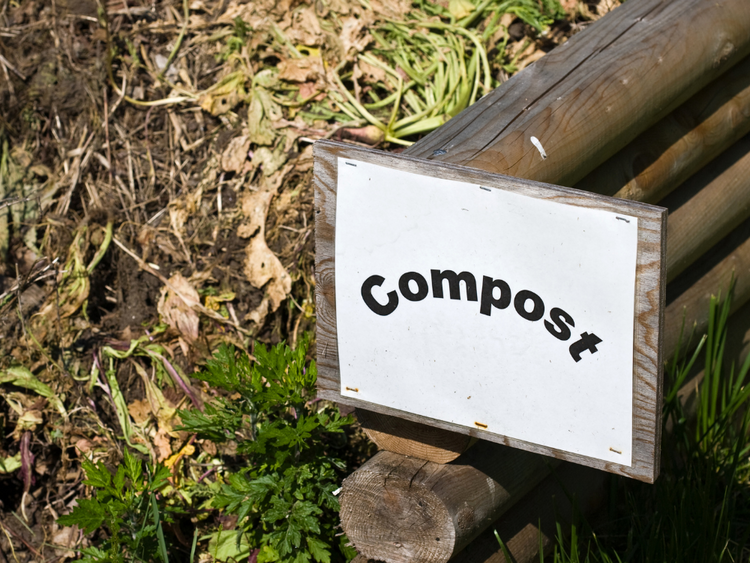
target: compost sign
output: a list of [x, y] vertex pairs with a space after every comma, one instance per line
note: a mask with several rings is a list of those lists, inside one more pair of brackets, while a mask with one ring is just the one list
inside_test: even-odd
[[604, 205], [601, 197], [531, 183], [504, 178], [503, 182], [453, 173], [427, 175], [418, 167], [374, 161], [361, 155], [336, 153], [334, 273], [335, 323], [340, 397], [415, 415], [484, 434], [502, 436], [505, 443], [523, 443], [629, 468], [634, 466], [636, 382], [634, 371], [639, 326], [636, 322], [641, 212]]

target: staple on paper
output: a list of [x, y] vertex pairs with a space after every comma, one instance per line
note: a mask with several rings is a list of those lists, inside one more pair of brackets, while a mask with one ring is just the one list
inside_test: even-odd
[[547, 155], [540, 141], [535, 136], [531, 136], [530, 140], [531, 140], [532, 144], [537, 148], [542, 158], [545, 159], [547, 158]]

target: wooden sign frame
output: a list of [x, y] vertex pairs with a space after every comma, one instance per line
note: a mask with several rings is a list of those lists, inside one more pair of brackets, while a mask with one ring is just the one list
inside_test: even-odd
[[[660, 464], [661, 418], [663, 383], [662, 332], [666, 275], [666, 230], [667, 210], [657, 206], [603, 196], [583, 191], [515, 178], [460, 166], [389, 153], [331, 141], [317, 141], [314, 147], [314, 181], [316, 220], [316, 251], [315, 274], [316, 284], [318, 395], [322, 398], [537, 453], [589, 466], [651, 483], [658, 477]], [[633, 405], [632, 460], [629, 466], [580, 455], [508, 437], [481, 429], [445, 422], [342, 395], [339, 364], [335, 280], [336, 200], [339, 158], [346, 158], [425, 176], [478, 184], [541, 199], [548, 199], [574, 206], [603, 210], [638, 217], [638, 229], [634, 323], [633, 378]]]

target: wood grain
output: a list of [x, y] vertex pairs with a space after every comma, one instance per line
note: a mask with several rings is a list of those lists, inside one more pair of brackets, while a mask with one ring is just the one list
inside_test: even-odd
[[440, 464], [403, 456], [390, 452], [380, 452], [344, 481], [340, 498], [342, 527], [360, 554], [390, 563], [403, 562], [423, 563], [446, 562], [462, 549], [548, 473], [551, 467], [544, 457], [486, 442], [450, 464]]
[[[662, 367], [660, 340], [664, 293], [665, 263], [662, 259], [665, 249], [666, 210], [649, 205], [585, 193], [578, 190], [507, 177], [469, 168], [394, 155], [327, 141], [318, 141], [315, 146], [316, 248], [316, 276], [318, 344], [318, 390], [321, 397], [384, 414], [554, 457], [588, 465], [650, 482], [658, 476], [659, 464], [660, 427]], [[633, 408], [633, 454], [631, 467], [607, 462], [534, 444], [485, 431], [436, 420], [341, 395], [336, 329], [335, 276], [335, 241], [337, 166], [339, 157], [352, 159], [433, 177], [474, 183], [491, 188], [506, 190], [532, 197], [552, 200], [570, 205], [593, 208], [639, 217], [638, 252], [636, 278]]]
[[669, 281], [674, 279], [701, 256], [750, 216], [750, 136], [744, 138], [690, 179], [663, 203], [669, 207], [668, 231], [667, 276]]
[[[693, 345], [707, 331], [710, 297], [721, 292], [725, 296], [733, 277], [735, 281], [734, 296], [732, 303], [732, 313], [750, 301], [750, 238], [744, 238], [744, 242], [740, 244], [730, 253], [707, 271], [686, 290], [667, 306], [665, 314], [664, 343], [664, 358], [671, 358], [677, 348], [683, 323], [686, 331], [685, 340], [694, 332]], [[746, 237], [750, 229], [750, 221], [746, 221], [732, 236], [740, 234]], [[681, 351], [685, 352], [687, 342], [682, 342]]]
[[[574, 185], [646, 129], [659, 121], [729, 69], [750, 54], [750, 11], [745, 0], [680, 0], [641, 0], [627, 2], [514, 77], [419, 142], [406, 150], [407, 154], [560, 185]], [[529, 140], [534, 135], [542, 144], [548, 156], [545, 160]]]
[[710, 84], [668, 116], [652, 127], [640, 134], [637, 138], [576, 184], [578, 188], [607, 195], [646, 202], [658, 202], [750, 131], [750, 58], [746, 58], [718, 80]]
[[356, 414], [358, 421], [367, 435], [380, 449], [400, 454], [440, 463], [447, 463], [454, 460], [475, 442], [476, 438], [415, 422], [362, 409], [357, 409]]

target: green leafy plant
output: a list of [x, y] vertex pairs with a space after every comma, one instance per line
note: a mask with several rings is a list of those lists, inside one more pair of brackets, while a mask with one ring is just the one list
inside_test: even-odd
[[82, 562], [115, 563], [130, 561], [157, 561], [168, 562], [168, 547], [163, 528], [163, 523], [171, 523], [176, 509], [169, 506], [158, 492], [168, 485], [170, 470], [161, 464], [151, 469], [125, 449], [124, 461], [113, 474], [101, 461], [95, 464], [87, 460], [81, 462], [87, 478], [84, 483], [94, 488], [95, 494], [92, 499], [79, 499], [77, 507], [69, 514], [60, 517], [57, 523], [63, 526], [78, 526], [87, 534], [104, 527], [110, 536], [98, 545], [82, 549]]
[[204, 412], [194, 409], [180, 412], [183, 428], [217, 444], [233, 441], [244, 468], [229, 473], [212, 503], [215, 508], [237, 516], [237, 545], [244, 540], [257, 550], [257, 562], [326, 563], [351, 559], [356, 553], [346, 545], [346, 537], [337, 533], [339, 504], [334, 494], [345, 466], [335, 453], [344, 426], [352, 422], [352, 417], [342, 417], [334, 406], [313, 399], [317, 372], [314, 362], [306, 364], [305, 358], [309, 342], [307, 335], [294, 351], [282, 343], [268, 350], [261, 343], [255, 347], [255, 364], [245, 353], [237, 356], [233, 347], [223, 345], [206, 365], [206, 371], [195, 376], [228, 393], [207, 404]]

